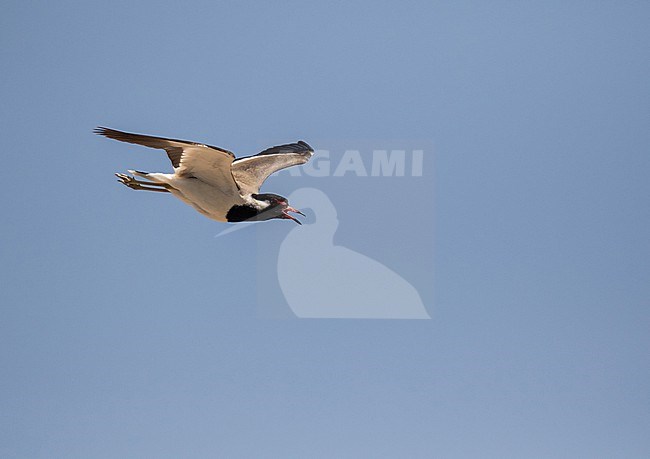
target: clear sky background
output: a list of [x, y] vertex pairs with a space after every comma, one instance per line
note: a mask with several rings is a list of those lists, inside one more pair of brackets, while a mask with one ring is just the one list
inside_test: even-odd
[[[4, 165], [2, 179], [0, 326], [0, 456], [21, 458], [214, 457], [282, 457], [637, 458], [650, 456], [650, 155], [650, 51], [650, 5], [646, 2], [328, 2], [3, 2], [0, 18], [0, 135]], [[167, 170], [165, 155], [100, 139], [90, 132], [97, 125], [208, 142], [250, 155], [266, 146], [263, 139], [429, 139], [435, 146], [435, 194], [421, 201], [436, 220], [433, 321], [395, 321], [260, 319], [255, 287], [256, 237], [250, 230], [214, 239], [223, 226], [164, 196], [130, 192], [115, 182], [113, 172], [132, 167]]]

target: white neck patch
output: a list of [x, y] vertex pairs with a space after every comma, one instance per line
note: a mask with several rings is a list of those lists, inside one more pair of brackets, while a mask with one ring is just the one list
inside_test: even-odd
[[270, 206], [270, 202], [266, 201], [259, 200], [254, 198], [249, 194], [242, 196], [246, 203], [259, 210], [262, 210], [267, 208]]

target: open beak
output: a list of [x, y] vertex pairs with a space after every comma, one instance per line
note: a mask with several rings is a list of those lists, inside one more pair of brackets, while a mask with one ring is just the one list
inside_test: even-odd
[[305, 214], [298, 210], [292, 207], [287, 207], [285, 210], [285, 212], [293, 212], [302, 215], [304, 218]]
[[297, 224], [302, 225], [302, 223], [297, 219], [293, 216], [287, 212], [291, 212], [299, 214], [303, 216], [306, 216], [302, 212], [292, 207], [286, 207], [283, 211], [283, 215], [285, 219], [290, 219], [296, 222]]

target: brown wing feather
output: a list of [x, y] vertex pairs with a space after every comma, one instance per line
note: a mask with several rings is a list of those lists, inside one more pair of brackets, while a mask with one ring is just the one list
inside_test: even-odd
[[124, 132], [104, 127], [97, 127], [94, 131], [94, 133], [119, 141], [146, 146], [152, 148], [157, 148], [165, 150], [174, 168], [179, 168], [184, 148], [193, 147], [204, 147], [224, 153], [234, 159], [235, 155], [231, 151], [217, 147], [189, 141], [159, 137]]
[[252, 193], [258, 193], [263, 182], [273, 173], [286, 168], [306, 163], [311, 157], [313, 153], [313, 149], [306, 142], [300, 141], [296, 143], [276, 146], [263, 151], [257, 155], [236, 159], [231, 166], [233, 176], [238, 186], [243, 192]]

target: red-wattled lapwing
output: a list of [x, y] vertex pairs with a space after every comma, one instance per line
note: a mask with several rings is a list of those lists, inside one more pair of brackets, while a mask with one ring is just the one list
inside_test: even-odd
[[[302, 224], [288, 212], [303, 214], [289, 205], [286, 198], [272, 193], [260, 193], [261, 184], [273, 173], [288, 167], [306, 163], [312, 157], [313, 149], [304, 141], [269, 148], [256, 155], [236, 159], [233, 153], [224, 149], [199, 143], [123, 132], [99, 126], [94, 132], [112, 139], [165, 150], [174, 168], [174, 173], [151, 173], [129, 170], [132, 175], [116, 174], [120, 182], [132, 189], [162, 192], [169, 192], [207, 217], [222, 222], [260, 221], [274, 219], [289, 219]], [[148, 181], [139, 180], [132, 176], [143, 178]]]

